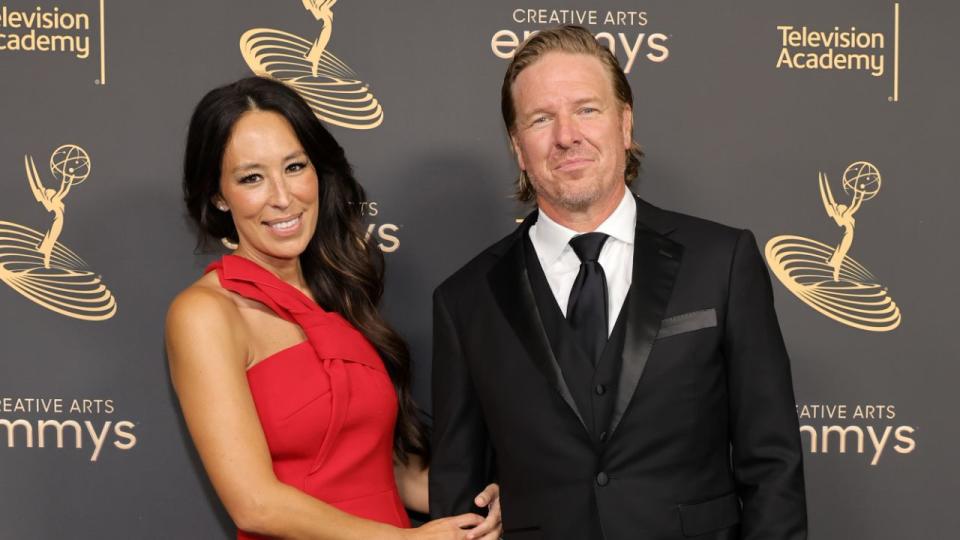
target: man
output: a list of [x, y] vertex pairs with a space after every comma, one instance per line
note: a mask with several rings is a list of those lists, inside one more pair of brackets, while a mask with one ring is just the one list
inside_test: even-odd
[[534, 34], [518, 51], [508, 69], [502, 89], [502, 111], [521, 173], [518, 195], [538, 207], [515, 232], [493, 245], [443, 283], [435, 292], [433, 461], [430, 476], [430, 509], [436, 516], [471, 511], [473, 495], [494, 477], [501, 483], [504, 536], [508, 539], [804, 539], [807, 532], [799, 434], [789, 364], [773, 306], [770, 282], [751, 233], [659, 209], [633, 195], [625, 186], [637, 174], [640, 152], [632, 140], [632, 93], [617, 60], [583, 28], [567, 26]]

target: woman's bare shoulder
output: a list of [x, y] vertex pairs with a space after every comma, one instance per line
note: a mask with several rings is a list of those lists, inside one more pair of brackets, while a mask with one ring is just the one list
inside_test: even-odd
[[220, 285], [215, 273], [211, 272], [206, 274], [179, 293], [172, 301], [168, 313], [168, 322], [171, 317], [178, 318], [230, 318], [238, 316], [238, 308], [230, 293]]
[[166, 318], [166, 331], [168, 343], [173, 344], [181, 340], [190, 340], [201, 338], [207, 341], [224, 341], [234, 344], [242, 343], [242, 333], [245, 327], [235, 296], [220, 285], [215, 273], [211, 272], [203, 276], [178, 294], [171, 303]]

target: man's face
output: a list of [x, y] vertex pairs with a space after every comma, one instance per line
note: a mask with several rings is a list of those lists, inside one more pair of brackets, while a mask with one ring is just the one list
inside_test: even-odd
[[612, 82], [600, 60], [589, 55], [560, 52], [550, 52], [521, 72], [513, 83], [512, 91], [516, 120], [511, 138], [520, 169], [525, 170], [535, 190], [538, 206], [552, 216], [564, 216], [614, 204], [621, 197], [624, 184], [625, 152], [631, 145], [632, 112], [629, 106], [622, 106], [614, 94]]

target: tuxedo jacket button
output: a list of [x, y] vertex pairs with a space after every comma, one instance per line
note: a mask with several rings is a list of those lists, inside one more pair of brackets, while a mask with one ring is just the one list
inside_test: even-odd
[[601, 487], [602, 487], [606, 486], [609, 482], [609, 480], [608, 476], [605, 472], [601, 472], [597, 474], [596, 480], [597, 484]]
[[595, 391], [597, 395], [601, 396], [605, 394], [606, 392], [606, 388], [603, 384], [599, 384], [595, 387]]

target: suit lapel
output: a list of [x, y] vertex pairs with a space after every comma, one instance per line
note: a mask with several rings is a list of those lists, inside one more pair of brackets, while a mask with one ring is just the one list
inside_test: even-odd
[[627, 323], [617, 395], [609, 430], [612, 435], [616, 430], [634, 395], [646, 365], [669, 301], [682, 256], [683, 246], [665, 237], [672, 229], [662, 221], [662, 211], [637, 198], [637, 225], [635, 239], [633, 273], [630, 292], [626, 307]]
[[530, 359], [560, 395], [577, 417], [583, 427], [587, 429], [582, 416], [565, 381], [543, 325], [529, 278], [525, 260], [523, 235], [527, 234], [530, 226], [536, 221], [536, 211], [528, 216], [516, 233], [514, 240], [505, 253], [490, 271], [488, 278], [494, 295], [501, 311], [522, 342]]

